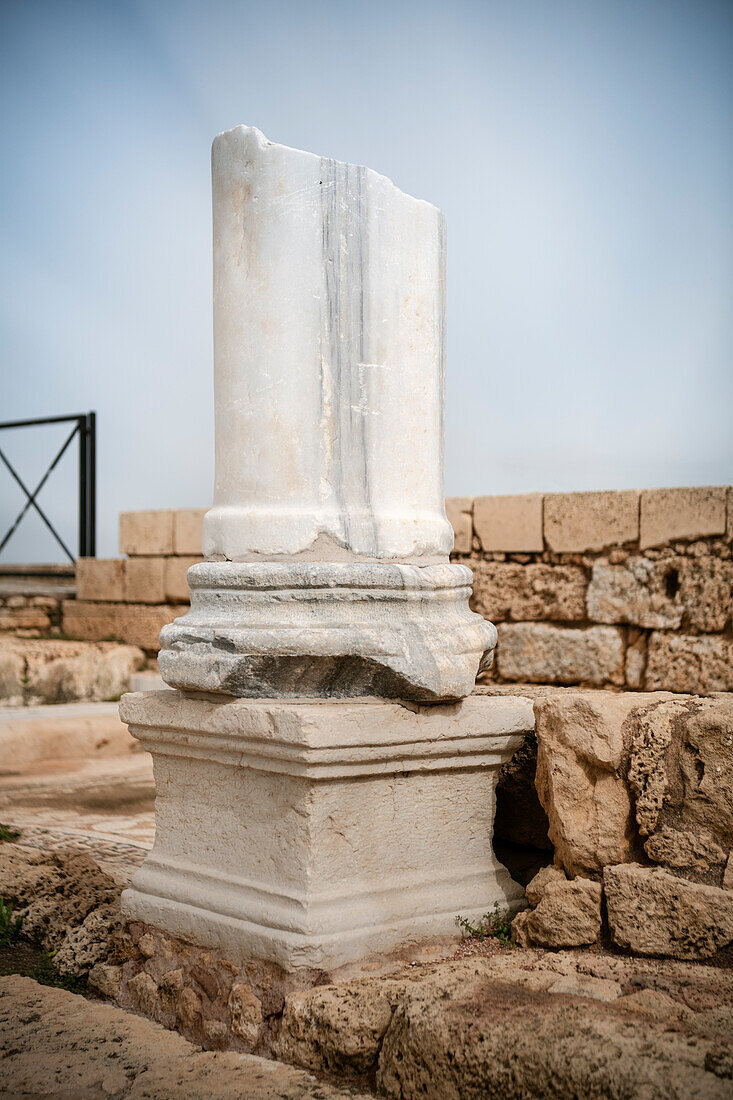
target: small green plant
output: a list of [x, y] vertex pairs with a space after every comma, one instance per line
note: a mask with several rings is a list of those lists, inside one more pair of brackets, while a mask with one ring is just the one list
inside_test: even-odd
[[14, 918], [12, 904], [6, 904], [4, 899], [0, 898], [0, 947], [8, 946], [16, 942], [19, 937], [23, 918], [20, 916]]
[[499, 902], [495, 902], [493, 912], [487, 912], [478, 923], [474, 923], [459, 914], [456, 918], [456, 923], [462, 930], [466, 936], [476, 938], [482, 942], [488, 938], [495, 938], [504, 946], [511, 946], [511, 924], [512, 916], [509, 910], [500, 908]]
[[20, 835], [19, 831], [16, 830], [9, 826], [0, 823], [0, 843], [8, 842], [12, 842], [18, 839]]

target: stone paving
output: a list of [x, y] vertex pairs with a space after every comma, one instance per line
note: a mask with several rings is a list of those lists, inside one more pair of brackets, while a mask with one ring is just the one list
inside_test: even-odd
[[102, 863], [129, 872], [141, 864], [153, 843], [155, 830], [152, 763], [148, 754], [138, 753], [122, 758], [107, 758], [88, 762], [78, 761], [49, 762], [18, 774], [0, 776], [0, 822], [20, 831], [18, 845], [49, 850], [73, 847], [83, 848]]

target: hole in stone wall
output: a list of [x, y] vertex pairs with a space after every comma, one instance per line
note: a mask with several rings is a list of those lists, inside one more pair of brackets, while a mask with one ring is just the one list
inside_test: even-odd
[[680, 587], [679, 574], [678, 570], [675, 567], [666, 572], [664, 579], [666, 593], [669, 599], [674, 599]]
[[530, 731], [510, 761], [502, 766], [497, 786], [493, 846], [496, 857], [506, 866], [514, 880], [525, 886], [540, 869], [553, 861], [553, 848], [548, 836], [549, 823], [538, 797], [535, 785], [537, 754], [536, 734]]

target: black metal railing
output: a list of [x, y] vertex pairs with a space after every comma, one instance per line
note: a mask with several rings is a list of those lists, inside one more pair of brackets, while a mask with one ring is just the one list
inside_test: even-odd
[[75, 557], [38, 503], [37, 497], [76, 435], [79, 440], [78, 504], [79, 518], [78, 557], [94, 557], [96, 538], [96, 412], [74, 415], [6, 422], [0, 422], [0, 430], [22, 428], [68, 422], [74, 422], [73, 429], [51, 462], [43, 476], [32, 492], [28, 488], [5, 454], [0, 448], [0, 459], [25, 495], [26, 502], [0, 542], [0, 554], [32, 506], [70, 560], [74, 563]]

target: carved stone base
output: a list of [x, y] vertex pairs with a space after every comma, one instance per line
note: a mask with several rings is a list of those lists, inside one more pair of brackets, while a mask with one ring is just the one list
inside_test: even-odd
[[495, 626], [468, 609], [472, 573], [462, 565], [413, 566], [360, 563], [254, 563], [208, 562], [193, 566], [187, 573], [191, 592], [191, 611], [162, 629], [159, 665], [164, 681], [174, 688], [256, 698], [341, 698], [371, 696], [427, 702], [462, 698], [472, 691], [478, 671], [490, 665], [496, 640]]
[[153, 755], [157, 790], [155, 846], [122, 898], [125, 916], [226, 954], [234, 962], [253, 955], [291, 970], [307, 966], [329, 970], [371, 954], [430, 937], [455, 934], [457, 913], [476, 921], [496, 903], [510, 908], [524, 893], [495, 858], [491, 845], [495, 787], [500, 765], [512, 754], [534, 722], [531, 702], [524, 698], [473, 696], [457, 704], [421, 707], [372, 700], [307, 702], [246, 701], [162, 691], [125, 695], [119, 711], [132, 732]]

